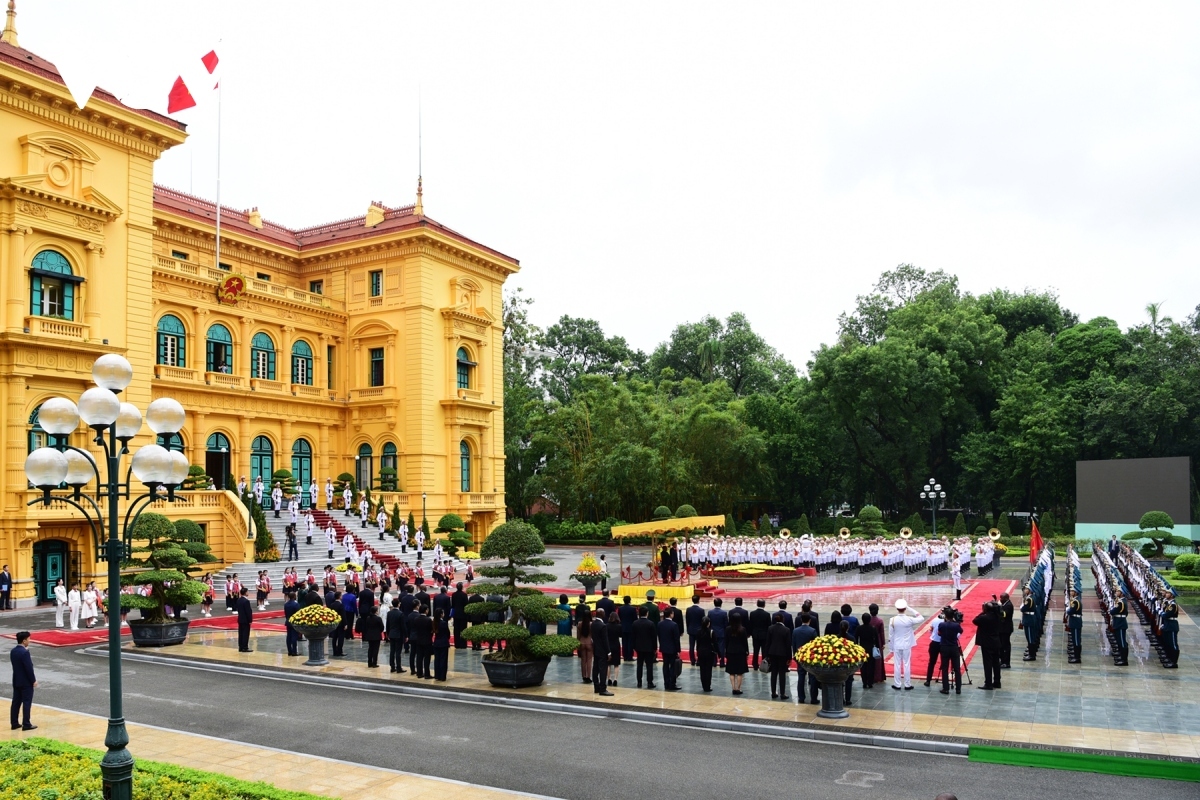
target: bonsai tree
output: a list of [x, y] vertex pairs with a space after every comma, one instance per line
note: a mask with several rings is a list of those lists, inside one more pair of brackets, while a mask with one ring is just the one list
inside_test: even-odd
[[554, 600], [535, 588], [519, 584], [544, 584], [555, 580], [556, 576], [529, 568], [552, 565], [554, 561], [540, 556], [546, 550], [536, 528], [520, 519], [501, 524], [490, 533], [480, 549], [480, 559], [503, 559], [506, 563], [496, 566], [482, 566], [477, 571], [482, 577], [504, 580], [474, 584], [472, 588], [482, 594], [497, 594], [507, 599], [500, 603], [488, 602], [467, 604], [464, 611], [470, 616], [501, 612], [507, 617], [507, 622], [473, 625], [462, 634], [470, 642], [501, 642], [503, 647], [482, 657], [487, 660], [515, 663], [549, 658], [555, 655], [571, 655], [578, 644], [574, 637], [554, 634], [532, 634], [526, 625], [531, 622], [550, 624], [568, 618], [568, 613], [555, 608]]
[[1133, 541], [1145, 539], [1151, 540], [1146, 549], [1151, 545], [1155, 548], [1153, 553], [1147, 557], [1161, 558], [1164, 553], [1164, 546], [1168, 545], [1178, 547], [1190, 547], [1192, 543], [1190, 539], [1175, 535], [1170, 532], [1174, 527], [1173, 519], [1166, 512], [1158, 511], [1148, 511], [1142, 517], [1139, 524], [1140, 530], [1130, 532], [1123, 535], [1122, 540]]
[[670, 509], [663, 505], [656, 507], [653, 513], [652, 517], [654, 521], [669, 519], [672, 515]]
[[380, 487], [381, 491], [395, 491], [397, 484], [397, 473], [395, 468], [389, 467], [383, 467], [380, 471]]
[[863, 505], [858, 515], [859, 529], [854, 532], [862, 534], [872, 538], [882, 536], [886, 531], [883, 521], [883, 515], [879, 508], [873, 505]]
[[456, 555], [459, 550], [468, 550], [472, 543], [471, 537], [465, 530], [465, 524], [461, 517], [455, 514], [449, 513], [444, 515], [439, 521], [436, 532], [448, 534], [447, 540], [445, 544], [447, 552], [450, 556]]
[[189, 467], [188, 476], [182, 483], [180, 488], [184, 490], [203, 490], [208, 489], [210, 480], [206, 474], [204, 468], [197, 465], [193, 465]]
[[190, 579], [186, 574], [199, 562], [210, 563], [216, 560], [203, 540], [203, 531], [193, 522], [179, 530], [166, 516], [148, 511], [139, 517], [131, 535], [132, 541], [145, 543], [132, 548], [133, 556], [127, 564], [138, 572], [123, 576], [122, 586], [150, 586], [149, 595], [135, 594], [121, 596], [121, 607], [141, 609], [142, 620], [151, 623], [164, 623], [168, 621], [166, 606], [171, 606], [177, 618], [182, 609], [201, 601], [207, 588], [204, 583]]

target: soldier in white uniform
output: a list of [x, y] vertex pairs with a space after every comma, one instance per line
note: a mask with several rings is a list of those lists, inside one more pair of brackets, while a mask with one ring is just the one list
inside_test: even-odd
[[898, 614], [891, 619], [889, 624], [890, 632], [889, 640], [893, 653], [894, 669], [893, 690], [912, 690], [911, 651], [916, 642], [915, 630], [925, 618], [914, 610], [909, 609], [905, 600], [899, 599], [895, 604]]
[[328, 558], [332, 560], [334, 551], [337, 544], [337, 539], [336, 530], [331, 520], [325, 531], [328, 547]]
[[254, 480], [253, 491], [256, 503], [260, 506], [262, 505], [265, 490], [263, 481], [261, 475], [260, 475]]
[[326, 479], [325, 492], [327, 510], [333, 510], [333, 500], [335, 491], [331, 477]]
[[346, 485], [342, 493], [344, 504], [344, 512], [346, 516], [352, 515], [354, 510], [353, 503], [353, 493], [348, 483]]
[[367, 499], [365, 493], [363, 493], [360, 498], [359, 505], [359, 511], [361, 522], [361, 527], [365, 529], [368, 525], [370, 503]]
[[379, 530], [379, 540], [384, 542], [387, 526], [389, 521], [389, 517], [387, 513], [381, 505], [376, 518]]
[[319, 490], [314, 477], [310, 482], [309, 491], [309, 507], [315, 510], [318, 506], [318, 502]]
[[280, 518], [280, 513], [282, 505], [283, 495], [282, 490], [278, 483], [274, 483], [271, 495], [272, 505], [274, 514], [274, 518]]

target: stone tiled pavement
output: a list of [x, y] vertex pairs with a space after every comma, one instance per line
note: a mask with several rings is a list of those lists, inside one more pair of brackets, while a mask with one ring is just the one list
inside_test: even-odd
[[[137, 744], [136, 758], [163, 762], [218, 773], [245, 780], [267, 782], [279, 788], [350, 800], [365, 797], [444, 798], [451, 793], [466, 800], [508, 800], [528, 796], [502, 790], [473, 786], [459, 782], [350, 763], [136, 724], [128, 724], [130, 736]], [[18, 731], [0, 732], [0, 739], [17, 739], [37, 735], [103, 751], [107, 720], [99, 717], [36, 705], [33, 719], [39, 727], [34, 734]]]
[[[904, 734], [918, 734], [1200, 758], [1200, 663], [1196, 651], [1198, 629], [1192, 617], [1181, 613], [1182, 656], [1178, 670], [1163, 670], [1154, 659], [1140, 627], [1132, 624], [1130, 667], [1114, 667], [1101, 632], [1098, 611], [1087, 610], [1084, 664], [1066, 664], [1059, 597], [1055, 597], [1038, 662], [1020, 662], [1020, 631], [1014, 637], [1013, 668], [1004, 672], [1004, 690], [984, 693], [964, 684], [962, 695], [944, 696], [921, 685], [911, 692], [893, 691], [887, 683], [866, 691], [856, 682], [850, 718], [841, 721], [816, 718], [816, 706], [770, 700], [768, 675], [753, 673], [747, 677], [743, 697], [732, 697], [724, 674], [714, 674], [714, 693], [702, 694], [697, 670], [686, 666], [680, 684], [685, 691], [674, 693], [635, 689], [634, 665], [622, 666], [614, 698], [603, 698], [607, 703], [644, 710], [676, 711]], [[237, 653], [234, 633], [217, 631], [193, 634], [186, 645], [170, 649], [170, 655], [260, 666], [287, 666], [337, 676], [415, 683], [411, 675], [391, 675], [386, 668], [386, 643], [381, 654], [383, 669], [365, 668], [365, 649], [358, 640], [346, 645], [347, 656], [321, 668], [300, 668], [303, 658], [287, 658], [282, 634], [255, 632], [254, 653]], [[578, 659], [554, 659], [543, 686], [516, 691], [520, 695], [584, 702], [597, 700], [590, 686], [581, 682]], [[485, 681], [477, 652], [452, 649], [449, 682], [420, 681], [420, 685], [497, 692]], [[953, 596], [949, 586], [898, 593], [881, 586], [877, 597], [855, 596], [856, 608], [870, 599], [888, 605], [901, 593], [927, 617]], [[843, 598], [822, 591], [812, 596], [823, 621]], [[790, 598], [804, 596], [804, 591], [780, 589]], [[979, 667], [972, 676], [977, 685], [982, 679]]]

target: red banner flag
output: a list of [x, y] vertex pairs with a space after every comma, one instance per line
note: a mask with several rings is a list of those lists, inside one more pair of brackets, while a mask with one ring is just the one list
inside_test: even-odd
[[169, 93], [167, 113], [171, 114], [197, 106], [197, 104], [180, 75], [174, 83]]
[[201, 58], [201, 60], [210, 75], [212, 74], [216, 68], [219, 62], [218, 57], [214, 50], [209, 52]]
[[1036, 520], [1031, 517], [1032, 526], [1030, 544], [1030, 563], [1032, 564], [1036, 562], [1044, 543], [1042, 537], [1038, 528]]

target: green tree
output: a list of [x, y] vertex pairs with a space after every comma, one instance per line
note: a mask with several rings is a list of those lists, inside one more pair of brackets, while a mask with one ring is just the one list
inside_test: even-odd
[[[191, 579], [187, 575], [202, 558], [206, 564], [216, 560], [203, 542], [203, 533], [195, 523], [177, 528], [166, 516], [152, 512], [144, 512], [138, 518], [131, 532], [131, 538], [136, 544], [131, 548], [133, 555], [127, 565], [137, 571], [122, 576], [122, 586], [149, 586], [150, 595], [134, 594], [121, 596], [122, 607], [140, 609], [143, 620], [150, 623], [167, 622], [166, 608], [169, 604], [177, 618], [186, 607], [200, 602], [207, 588], [205, 584]], [[196, 539], [197, 530], [200, 538]]]
[[537, 384], [536, 376], [542, 361], [537, 341], [542, 332], [528, 320], [528, 311], [533, 301], [518, 289], [505, 294], [503, 309], [505, 486], [505, 501], [510, 513], [519, 518], [527, 517], [529, 508], [543, 491], [538, 470], [546, 454], [535, 443], [534, 419], [544, 413], [545, 403], [542, 389]]
[[1148, 538], [1154, 547], [1154, 557], [1162, 557], [1164, 553], [1164, 546], [1185, 547], [1191, 547], [1191, 540], [1185, 537], [1173, 535], [1174, 522], [1170, 515], [1161, 511], [1148, 511], [1142, 517], [1139, 524], [1139, 530], [1130, 532], [1123, 535], [1121, 539], [1134, 541]]
[[465, 639], [472, 642], [499, 642], [503, 644], [497, 652], [485, 654], [484, 659], [505, 662], [519, 662], [549, 658], [554, 655], [569, 655], [575, 651], [578, 642], [571, 636], [531, 634], [527, 626], [531, 621], [549, 624], [568, 618], [568, 614], [554, 607], [554, 600], [535, 588], [522, 584], [545, 584], [555, 580], [556, 576], [535, 569], [553, 564], [553, 560], [540, 556], [546, 550], [537, 529], [527, 523], [517, 520], [498, 525], [488, 536], [480, 549], [481, 560], [501, 559], [506, 563], [499, 566], [480, 566], [477, 571], [482, 577], [502, 580], [475, 584], [472, 588], [480, 594], [496, 594], [506, 599], [500, 603], [471, 603], [464, 609], [468, 615], [503, 613], [506, 622], [473, 625], [464, 632]]
[[999, 515], [999, 521], [996, 527], [1000, 530], [1002, 537], [1010, 537], [1012, 534], [1008, 513], [1004, 512]]
[[883, 515], [879, 508], [873, 505], [865, 505], [860, 510], [858, 514], [859, 526], [863, 535], [873, 538], [881, 536], [887, 532], [883, 522]]
[[953, 524], [952, 535], [955, 537], [961, 537], [966, 536], [968, 532], [965, 519], [961, 512], [957, 514], [957, 515]]
[[707, 382], [723, 379], [737, 396], [745, 396], [764, 391], [773, 391], [796, 376], [794, 367], [754, 331], [744, 313], [734, 313], [724, 322], [710, 316], [697, 323], [689, 323], [677, 326], [668, 341], [657, 348], [649, 360], [648, 372], [657, 378], [667, 369], [676, 376]]

